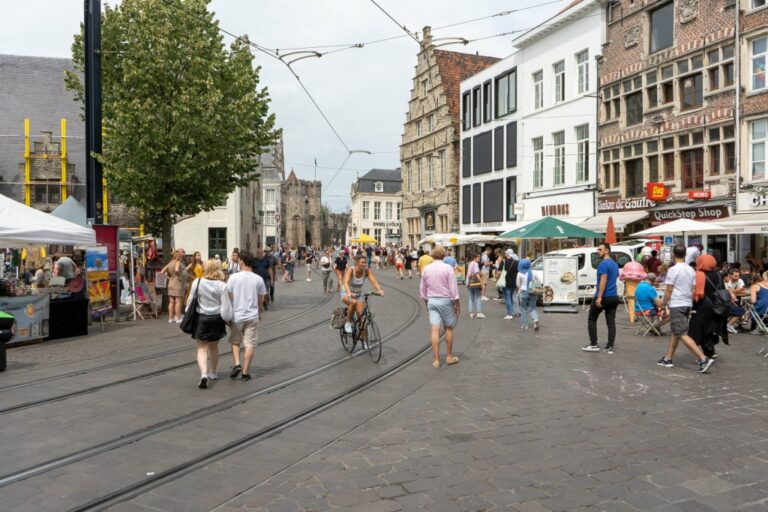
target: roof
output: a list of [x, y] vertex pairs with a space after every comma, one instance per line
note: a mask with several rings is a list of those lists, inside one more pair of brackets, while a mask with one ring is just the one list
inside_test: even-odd
[[375, 184], [380, 181], [383, 185], [383, 192], [378, 193], [391, 194], [396, 194], [400, 192], [402, 187], [401, 174], [400, 168], [392, 170], [386, 169], [373, 169], [357, 180], [356, 188], [358, 193], [376, 193], [375, 188]]
[[[519, 49], [524, 48], [537, 41], [551, 32], [555, 31], [563, 25], [583, 16], [593, 8], [600, 8], [600, 0], [572, 0], [568, 5], [553, 16], [537, 25], [533, 28], [525, 32], [512, 41], [513, 46]], [[596, 23], [603, 23], [599, 19]]]
[[[0, 135], [0, 176], [4, 182], [23, 182], [23, 172], [18, 169], [23, 162], [24, 142], [24, 118], [30, 119], [30, 133], [32, 141], [41, 140], [40, 131], [51, 131], [55, 142], [59, 140], [61, 118], [67, 119], [67, 145], [69, 162], [74, 165], [74, 174], [81, 183], [85, 183], [85, 158], [84, 123], [81, 118], [81, 104], [75, 101], [74, 93], [67, 90], [64, 83], [65, 70], [75, 71], [71, 59], [21, 56], [0, 54]], [[0, 187], [1, 192], [21, 201], [23, 187], [19, 185], [8, 185]], [[82, 199], [85, 195], [85, 187], [75, 187], [75, 195]]]
[[500, 58], [440, 50], [434, 50], [434, 54], [442, 82], [443, 93], [445, 94], [451, 118], [457, 127], [461, 118], [460, 105], [460, 85], [462, 81], [501, 60]]
[[298, 179], [293, 169], [293, 167], [286, 181], [298, 181]]

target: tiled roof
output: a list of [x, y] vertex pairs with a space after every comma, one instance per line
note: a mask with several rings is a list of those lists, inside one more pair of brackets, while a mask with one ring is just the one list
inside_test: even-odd
[[461, 116], [460, 107], [460, 83], [469, 77], [480, 72], [500, 60], [500, 58], [440, 50], [434, 50], [435, 58], [442, 81], [443, 92], [446, 96], [450, 115], [457, 127]]
[[298, 179], [293, 169], [291, 169], [291, 171], [286, 181], [298, 181]]
[[383, 186], [383, 193], [388, 194], [395, 194], [401, 192], [401, 172], [399, 168], [394, 170], [382, 169], [373, 169], [358, 179], [357, 186], [358, 193], [375, 193], [375, 182], [381, 182]]

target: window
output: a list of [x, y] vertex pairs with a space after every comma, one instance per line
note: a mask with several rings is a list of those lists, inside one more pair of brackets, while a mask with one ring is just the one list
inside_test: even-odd
[[703, 167], [704, 167], [703, 149], [699, 148], [680, 152], [681, 162], [682, 186], [683, 190], [692, 189], [701, 189], [704, 185], [703, 177], [704, 177]]
[[420, 120], [416, 121], [416, 128], [417, 134], [416, 132], [417, 137], [421, 137], [422, 135], [422, 125], [423, 119], [418, 119]]
[[416, 180], [415, 191], [417, 192], [421, 191], [422, 187], [422, 159], [418, 158], [416, 161]]
[[753, 91], [764, 90], [766, 89], [766, 60], [768, 55], [767, 51], [768, 41], [768, 37], [763, 37], [753, 40], [751, 43], [751, 62], [752, 60], [751, 75], [752, 79], [751, 82]]
[[636, 197], [644, 195], [643, 163], [643, 159], [634, 159], [625, 161], [625, 174], [626, 178], [625, 182], [626, 188], [626, 197]]
[[412, 163], [413, 162], [410, 161], [406, 162], [406, 174], [403, 180], [406, 184], [406, 188], [408, 193], [410, 193], [413, 191], [412, 188]]
[[701, 107], [703, 102], [703, 81], [701, 73], [695, 74], [681, 79], [681, 110], [686, 110]]
[[565, 70], [564, 61], [562, 61], [553, 65], [554, 78], [555, 96], [555, 103], [561, 102], [565, 100]]
[[226, 259], [228, 255], [227, 246], [227, 228], [223, 227], [217, 228], [208, 228], [208, 258], [214, 258], [218, 254], [222, 261]]
[[421, 81], [421, 90], [422, 96], [426, 97], [428, 93], [428, 79], [425, 79]]
[[516, 110], [516, 70], [513, 70], [495, 79], [495, 99], [496, 117], [498, 118], [508, 114]]
[[565, 181], [565, 131], [561, 131], [553, 134], [554, 158], [554, 185], [562, 185]]
[[584, 93], [589, 89], [589, 64], [588, 60], [589, 56], [589, 52], [586, 50], [579, 53], [576, 56], [578, 75], [578, 94]]
[[434, 159], [431, 154], [427, 159], [428, 175], [428, 190], [432, 190], [435, 186], [434, 171]]
[[583, 125], [576, 127], [577, 153], [577, 181], [589, 181], [589, 125]]
[[514, 212], [514, 205], [516, 201], [516, 194], [517, 190], [515, 177], [508, 177], [506, 180], [506, 220], [516, 220], [516, 215]]
[[619, 158], [618, 150], [613, 151], [611, 150], [604, 150], [602, 153], [602, 169], [601, 184], [604, 189], [618, 188], [618, 181], [612, 184], [612, 169], [614, 165], [621, 165], [617, 162], [611, 163]]
[[363, 220], [368, 220], [369, 218], [369, 214], [370, 202], [368, 201], [363, 201], [362, 204], [362, 216]]
[[447, 165], [446, 156], [446, 150], [439, 150], [440, 172], [440, 185], [445, 187], [446, 183], [446, 174], [447, 170], [446, 163]]
[[378, 241], [379, 245], [383, 245], [384, 241], [382, 239], [382, 230], [379, 228], [375, 228], [373, 237]]
[[34, 203], [40, 203], [57, 204], [61, 203], [61, 182], [57, 179], [38, 179], [36, 184], [31, 185], [31, 190], [32, 198]]
[[662, 157], [662, 161], [664, 169], [664, 181], [671, 181], [675, 180], [675, 163], [674, 142], [672, 142], [672, 150], [668, 152], [663, 153]]
[[646, 92], [648, 104], [648, 108], [651, 109], [658, 105], [658, 87], [654, 84], [646, 89]]
[[673, 79], [674, 73], [673, 66], [669, 66], [662, 68], [661, 72], [663, 81], [661, 84], [662, 99], [662, 103], [666, 104], [670, 103], [674, 101], [674, 90]]
[[643, 119], [643, 103], [642, 92], [634, 92], [636, 93], [629, 94], [625, 96], [626, 108], [626, 126], [642, 123]]
[[543, 107], [543, 71], [541, 70], [533, 74], [534, 92], [534, 109], [539, 109]]
[[391, 202], [386, 202], [385, 205], [385, 219], [389, 221], [393, 219], [393, 203]]
[[649, 170], [649, 182], [657, 182], [659, 178], [659, 160], [657, 155], [651, 155], [647, 157], [648, 168]]
[[492, 105], [491, 82], [489, 81], [483, 84], [483, 122], [487, 122], [491, 121], [492, 115]]
[[533, 188], [541, 188], [543, 185], [543, 137], [533, 138], [532, 142], [534, 157], [534, 165]]
[[434, 127], [434, 116], [435, 115], [431, 114], [427, 117], [427, 133], [431, 133], [433, 131]]
[[766, 0], [752, 0], [752, 9], [756, 9], [762, 7], [764, 7], [766, 4]]
[[750, 151], [752, 181], [760, 181], [765, 180], [766, 160], [766, 146], [768, 142], [768, 118], [759, 120], [750, 123], [750, 142], [751, 146]]
[[650, 27], [651, 31], [650, 42], [650, 52], [654, 53], [666, 48], [672, 46], [673, 42], [674, 14], [674, 1], [650, 12]]
[[265, 203], [268, 204], [275, 204], [276, 202], [276, 190], [271, 188], [266, 188], [265, 191]]
[[402, 203], [398, 202], [396, 204], [396, 220], [400, 221], [401, 219], [401, 204]]
[[473, 89], [472, 94], [472, 107], [473, 111], [472, 124], [474, 126], [479, 126], [481, 122], [481, 90], [479, 86]]
[[382, 193], [384, 191], [384, 187], [382, 182], [375, 182], [374, 187], [374, 191], [378, 193]]
[[266, 211], [265, 213], [264, 222], [265, 226], [275, 226], [276, 224], [275, 212], [273, 211]]
[[468, 131], [471, 127], [470, 104], [470, 92], [465, 92], [462, 97], [462, 113], [463, 129]]
[[381, 202], [379, 201], [375, 201], [374, 204], [374, 215], [373, 220], [381, 220]]

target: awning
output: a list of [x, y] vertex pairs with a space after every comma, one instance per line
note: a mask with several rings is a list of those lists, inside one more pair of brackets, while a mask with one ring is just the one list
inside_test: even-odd
[[613, 217], [616, 233], [624, 233], [625, 227], [630, 224], [648, 217], [648, 211], [643, 211], [619, 212], [602, 213], [589, 218], [580, 224], [580, 227], [593, 231], [601, 233], [606, 233], [608, 218]]
[[755, 213], [742, 213], [725, 218], [717, 222], [717, 224], [727, 229], [726, 233], [741, 234], [764, 234], [768, 235], [768, 212], [757, 212]]

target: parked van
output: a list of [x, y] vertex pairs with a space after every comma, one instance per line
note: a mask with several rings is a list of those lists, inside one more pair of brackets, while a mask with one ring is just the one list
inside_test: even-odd
[[[578, 272], [579, 300], [589, 300], [594, 296], [597, 277], [597, 269], [600, 263], [600, 258], [595, 247], [578, 247], [549, 252], [544, 256], [578, 256]], [[627, 263], [633, 260], [633, 251], [631, 247], [614, 244], [611, 248], [611, 256], [617, 263], [620, 269]], [[542, 256], [533, 262], [532, 267], [534, 279], [543, 283], [543, 268], [544, 262]], [[617, 290], [620, 296], [624, 294], [624, 283], [617, 279]]]

